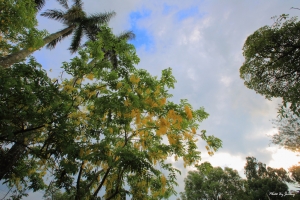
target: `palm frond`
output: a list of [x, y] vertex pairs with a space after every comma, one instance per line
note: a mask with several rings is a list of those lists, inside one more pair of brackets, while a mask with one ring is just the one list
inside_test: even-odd
[[74, 30], [73, 28], [72, 30], [71, 30], [68, 32], [57, 38], [46, 45], [46, 48], [51, 49], [55, 48], [56, 44], [66, 37], [70, 35], [71, 35]]
[[111, 18], [115, 16], [117, 14], [114, 12], [104, 12], [106, 13], [101, 13], [93, 14], [87, 17], [85, 21], [85, 23], [87, 26], [92, 25], [101, 25], [109, 22]]
[[[42, 6], [43, 8], [45, 4], [45, 0], [35, 0], [35, 2], [37, 10], [41, 10]], [[68, 0], [57, 0], [59, 4], [63, 6], [64, 8], [68, 9], [68, 3], [67, 5]]]
[[48, 18], [57, 20], [61, 22], [66, 23], [67, 21], [65, 17], [66, 13], [64, 11], [51, 9], [47, 10], [40, 15]]
[[61, 6], [62, 5], [65, 9], [69, 9], [68, 4], [68, 0], [57, 0]]
[[[86, 47], [89, 40], [90, 41], [95, 41], [97, 39], [96, 35], [97, 37], [97, 32], [96, 34], [87, 28], [83, 26], [84, 35], [87, 36], [88, 40], [88, 41], [87, 41], [82, 45], [80, 46], [81, 48]], [[98, 29], [96, 30], [101, 30], [97, 27]]]
[[83, 0], [73, 0], [74, 4], [72, 5], [78, 7], [82, 9], [83, 2], [81, 1]]
[[84, 27], [85, 34], [88, 38], [89, 40], [94, 41], [97, 39], [97, 34], [101, 31], [99, 27], [95, 25], [91, 25], [91, 26]]
[[124, 39], [128, 41], [128, 40], [132, 40], [135, 39], [136, 35], [132, 32], [134, 31], [125, 31], [121, 33], [116, 37], [119, 39]]
[[80, 46], [81, 41], [83, 34], [83, 28], [84, 27], [80, 26], [76, 29], [75, 30], [74, 35], [73, 35], [71, 44], [69, 50], [70, 50], [72, 54], [76, 52]]
[[66, 13], [64, 17], [64, 19], [69, 23], [67, 24], [76, 23], [80, 23], [86, 18], [86, 14], [81, 8], [77, 7], [74, 7], [74, 6], [70, 8]]
[[45, 4], [45, 0], [35, 0], [36, 8], [37, 10], [41, 10], [41, 9]]

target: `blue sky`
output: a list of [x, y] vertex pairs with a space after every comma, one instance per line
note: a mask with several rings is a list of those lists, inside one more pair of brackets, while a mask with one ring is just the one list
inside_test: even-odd
[[137, 48], [145, 47], [144, 48], [148, 51], [152, 51], [155, 46], [154, 40], [152, 34], [145, 28], [143, 28], [139, 27], [138, 23], [141, 19], [145, 19], [150, 17], [151, 15], [151, 10], [148, 10], [144, 9], [140, 11], [131, 12], [129, 15], [130, 17], [130, 21], [131, 29], [137, 36], [135, 40], [129, 41]]
[[[130, 42], [137, 47], [137, 53], [141, 60], [137, 67], [147, 69], [152, 75], [159, 75], [162, 69], [171, 67], [177, 82], [172, 92], [174, 96], [172, 100], [178, 103], [180, 99], [188, 99], [194, 108], [204, 107], [206, 111], [210, 114], [209, 118], [201, 123], [200, 130], [205, 129], [208, 134], [218, 136], [223, 142], [223, 148], [212, 157], [208, 155], [203, 142], [198, 141], [198, 147], [202, 154], [202, 161], [209, 161], [214, 166], [231, 167], [239, 171], [240, 175], [244, 177], [243, 170], [246, 156], [252, 156], [272, 167], [282, 167], [286, 168], [299, 162], [299, 157], [290, 152], [270, 144], [270, 136], [278, 131], [273, 126], [271, 120], [277, 117], [277, 109], [280, 99], [267, 100], [262, 96], [245, 87], [239, 76], [239, 69], [243, 63], [242, 47], [247, 37], [259, 28], [265, 25], [272, 25], [273, 21], [270, 17], [286, 13], [292, 16], [298, 16], [300, 11], [289, 8], [297, 6], [299, 2], [295, 0], [246, 0], [242, 1], [236, 0], [225, 1], [221, 0], [188, 0], [184, 1], [174, 0], [154, 0], [150, 1], [134, 0], [117, 0], [113, 1], [95, 0], [85, 1], [84, 7], [87, 12], [91, 13], [109, 11], [116, 11], [117, 15], [109, 24], [117, 34], [125, 30], [133, 30], [136, 35], [136, 40]], [[45, 69], [53, 69], [49, 76], [57, 77], [60, 71], [61, 62], [69, 60], [72, 56], [66, 51], [70, 40], [65, 40], [52, 51], [44, 49], [34, 54], [38, 61], [42, 63]], [[182, 161], [175, 162], [172, 157], [168, 160], [182, 171], [182, 175], [178, 175], [178, 184], [177, 191], [182, 191], [184, 187], [183, 181], [191, 167], [184, 168]], [[53, 21], [41, 18], [39, 26], [46, 29], [51, 33], [58, 31], [60, 24]], [[46, 1], [46, 8], [53, 8], [57, 6], [56, 1]], [[39, 197], [31, 197], [26, 199], [39, 199]]]

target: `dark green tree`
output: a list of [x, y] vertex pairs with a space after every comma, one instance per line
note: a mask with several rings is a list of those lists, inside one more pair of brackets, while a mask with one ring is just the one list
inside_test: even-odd
[[298, 176], [297, 172], [298, 168], [295, 167], [290, 170], [294, 175], [293, 180], [290, 178], [288, 173], [283, 168], [277, 169], [269, 167], [262, 163], [257, 161], [255, 157], [247, 157], [246, 160], [245, 171], [246, 179], [243, 181], [236, 171], [230, 168], [223, 169], [219, 167], [212, 167], [210, 163], [206, 162], [197, 167], [197, 171], [190, 171], [187, 178], [185, 180], [185, 191], [181, 195], [182, 200], [204, 200], [213, 199], [211, 200], [222, 199], [244, 199], [255, 200], [259, 199], [263, 200], [288, 199], [292, 199], [292, 195], [288, 195], [288, 187], [286, 183], [288, 182], [292, 183]]
[[259, 199], [263, 200], [276, 199], [288, 199], [291, 197], [283, 195], [288, 193], [288, 187], [286, 182], [293, 182], [289, 177], [287, 172], [283, 168], [275, 169], [270, 167], [266, 167], [266, 165], [262, 163], [257, 161], [255, 157], [247, 157], [246, 160], [247, 161], [245, 167], [244, 167], [247, 180], [247, 192], [253, 200]]
[[246, 87], [254, 90], [258, 93], [265, 96], [268, 100], [274, 97], [282, 97], [284, 106], [291, 102], [290, 108], [295, 114], [300, 115], [300, 54], [300, 23], [296, 17], [286, 20], [287, 15], [281, 15], [272, 26], [265, 26], [260, 28], [247, 38], [243, 48], [243, 53], [245, 60], [240, 69], [240, 76], [245, 82]]
[[223, 170], [222, 168], [218, 167], [212, 167], [210, 163], [206, 162], [201, 164], [201, 165], [197, 167], [197, 171], [190, 171], [185, 181], [185, 191], [181, 195], [182, 200], [215, 200], [219, 199], [226, 200], [243, 199], [245, 200], [249, 198], [245, 192], [245, 188], [244, 185], [245, 181], [239, 176], [237, 171], [227, 167]]
[[28, 166], [33, 165], [26, 152], [29, 150], [28, 145], [34, 141], [38, 137], [42, 134], [41, 129], [50, 124], [62, 122], [61, 119], [65, 120], [65, 118], [69, 111], [62, 109], [62, 102], [71, 99], [60, 92], [56, 84], [52, 82], [40, 65], [32, 58], [28, 64], [17, 64], [9, 70], [1, 69], [0, 88], [1, 93], [0, 96], [0, 145], [1, 149], [0, 156], [0, 180], [5, 179], [12, 176], [12, 174], [18, 174], [22, 173], [20, 168], [26, 169]]

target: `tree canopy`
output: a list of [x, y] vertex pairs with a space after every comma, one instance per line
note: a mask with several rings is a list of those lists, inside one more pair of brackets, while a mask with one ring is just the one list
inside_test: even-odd
[[247, 161], [245, 167], [244, 167], [247, 180], [247, 191], [252, 199], [260, 199], [264, 200], [275, 199], [289, 199], [291, 196], [282, 196], [278, 194], [287, 194], [289, 193], [287, 184], [288, 182], [292, 183], [293, 182], [290, 178], [287, 171], [282, 168], [276, 169], [270, 167], [266, 167], [264, 163], [259, 162], [253, 157], [247, 157], [246, 160]]
[[188, 176], [185, 180], [185, 189], [184, 193], [180, 193], [183, 200], [199, 200], [204, 199], [208, 200], [223, 199], [233, 199], [231, 200], [238, 199], [249, 199], [245, 193], [244, 182], [239, 175], [237, 171], [227, 167], [224, 170], [220, 167], [213, 167], [209, 162], [205, 162], [197, 167], [197, 171], [192, 171], [188, 172]]
[[[124, 199], [127, 195], [132, 199], [167, 199], [175, 193], [176, 175], [181, 172], [166, 160], [172, 156], [175, 160], [183, 159], [185, 167], [198, 163], [201, 157], [197, 145], [197, 140], [201, 138], [207, 143], [208, 152], [210, 156], [222, 146], [221, 140], [213, 136], [207, 136], [205, 131], [198, 132], [200, 123], [209, 116], [202, 107], [194, 110], [187, 100], [181, 100], [178, 105], [169, 100], [172, 95], [168, 92], [169, 88], [174, 88], [175, 79], [170, 68], [163, 70], [160, 77], [153, 76], [143, 69], [139, 69], [135, 67], [139, 62], [134, 46], [127, 43], [128, 37], [116, 37], [108, 26], [103, 25], [93, 40], [88, 41], [85, 46], [79, 49], [78, 55], [69, 62], [63, 62], [62, 67], [64, 74], [68, 74], [70, 78], [59, 77], [51, 79], [41, 65], [31, 56], [28, 61], [15, 62], [9, 67], [0, 67], [0, 179], [14, 190], [13, 199], [21, 199], [28, 190], [46, 190], [46, 197], [52, 188], [63, 189], [65, 193], [56, 192], [58, 198], [87, 199], [100, 199], [100, 190], [104, 199]], [[106, 59], [107, 52], [118, 62]]]
[[[244, 199], [255, 200], [259, 199], [263, 200], [276, 199], [293, 199], [292, 195], [285, 195], [289, 194], [288, 189], [287, 182], [293, 182], [286, 171], [282, 168], [276, 169], [269, 167], [262, 163], [257, 161], [255, 157], [247, 157], [246, 160], [245, 171], [246, 179], [242, 179], [239, 175], [237, 171], [227, 167], [223, 169], [220, 167], [213, 167], [209, 162], [205, 162], [197, 166], [197, 170], [188, 172], [188, 176], [185, 180], [185, 191], [181, 194], [182, 200], [213, 200], [220, 199], [225, 200], [230, 199]], [[295, 178], [297, 178], [299, 169], [294, 166], [292, 170]]]
[[240, 69], [240, 77], [246, 82], [244, 82], [247, 87], [254, 90], [258, 93], [265, 96], [268, 100], [274, 97], [281, 97], [283, 100], [283, 104], [285, 107], [287, 103], [291, 103], [290, 109], [296, 114], [300, 116], [300, 92], [299, 88], [300, 84], [299, 77], [300, 79], [300, 23], [296, 17], [286, 20], [287, 16], [283, 15], [271, 26], [265, 26], [260, 28], [248, 37], [243, 48], [243, 53], [245, 60]]

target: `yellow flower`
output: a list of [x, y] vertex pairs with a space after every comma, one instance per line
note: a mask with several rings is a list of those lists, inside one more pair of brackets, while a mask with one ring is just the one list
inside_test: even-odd
[[189, 107], [190, 106], [185, 106], [184, 108], [187, 116], [190, 121], [193, 117], [192, 114], [192, 112]]
[[92, 74], [87, 74], [86, 76], [89, 80], [93, 80], [94, 79], [94, 75]]
[[194, 127], [192, 127], [192, 133], [195, 134], [196, 134], [196, 128]]
[[116, 88], [118, 89], [122, 87], [122, 83], [120, 82], [118, 82]]
[[164, 187], [166, 184], [166, 178], [163, 174], [161, 177], [161, 182]]
[[81, 147], [79, 154], [80, 157], [82, 157], [84, 153], [83, 149]]
[[176, 162], [178, 160], [178, 156], [176, 154], [174, 158], [175, 160]]
[[160, 103], [161, 105], [165, 105], [166, 101], [166, 98], [162, 98], [161, 100], [160, 98]]
[[134, 75], [133, 74], [130, 78], [130, 82], [134, 83], [138, 83], [140, 80], [140, 78], [139, 78]]
[[127, 100], [125, 100], [124, 103], [125, 106], [129, 106], [129, 101]]
[[82, 81], [82, 79], [77, 79], [76, 82], [76, 84], [80, 84]]

